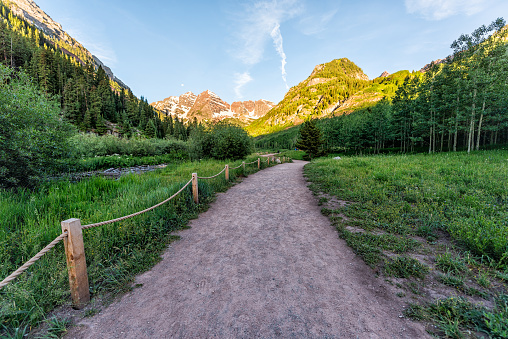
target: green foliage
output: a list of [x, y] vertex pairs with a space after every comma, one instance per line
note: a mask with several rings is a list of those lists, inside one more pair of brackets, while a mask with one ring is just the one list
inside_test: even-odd
[[305, 152], [296, 150], [288, 150], [286, 151], [281, 151], [278, 155], [279, 157], [283, 157], [283, 156], [291, 158], [293, 160], [303, 160], [304, 155], [305, 157]]
[[[171, 164], [164, 169], [140, 175], [127, 175], [114, 180], [97, 177], [75, 183], [64, 181], [46, 183], [34, 190], [0, 191], [0, 277], [6, 277], [61, 233], [60, 222], [72, 217], [81, 218], [82, 225], [111, 219], [145, 209], [169, 197], [191, 178], [191, 173], [196, 172], [201, 176], [210, 176], [224, 169], [224, 162], [206, 161]], [[167, 204], [145, 214], [113, 224], [84, 231], [84, 240], [91, 294], [95, 296], [103, 292], [117, 293], [128, 289], [135, 275], [151, 267], [160, 260], [160, 255], [167, 245], [176, 238], [171, 232], [186, 227], [188, 221], [207, 208], [207, 204], [213, 200], [214, 192], [225, 191], [231, 184], [221, 175], [213, 180], [199, 180], [200, 205], [194, 204], [190, 187]], [[69, 287], [63, 246], [59, 244], [16, 280], [1, 290], [0, 297], [0, 337], [11, 336], [26, 332], [40, 321], [55, 307], [69, 302]], [[238, 176], [256, 172], [258, 167], [254, 164], [230, 172], [230, 180], [234, 181]], [[55, 328], [64, 329], [57, 322], [53, 322]], [[230, 167], [237, 167], [241, 162], [230, 163]], [[256, 158], [247, 158], [247, 162], [254, 161]]]
[[442, 332], [435, 334], [443, 336], [455, 338], [464, 338], [470, 330], [483, 332], [492, 338], [507, 338], [508, 336], [508, 309], [508, 296], [501, 294], [495, 300], [496, 305], [493, 311], [489, 311], [481, 306], [472, 303], [463, 298], [457, 297], [452, 297], [445, 299], [440, 299], [435, 302], [425, 306], [413, 304], [406, 310], [405, 315], [411, 318], [419, 320], [431, 320], [438, 324], [438, 328]]
[[[13, 14], [7, 5], [0, 3], [0, 53], [2, 57], [0, 63], [17, 70], [23, 68], [40, 90], [49, 96], [58, 95], [61, 99], [59, 103], [67, 120], [84, 131], [91, 131], [103, 136], [110, 129], [117, 128], [128, 136], [132, 133], [132, 127], [144, 131], [148, 121], [150, 121], [148, 133], [149, 137], [165, 138], [165, 125], [156, 112], [142, 96], [139, 100], [125, 86], [109, 78], [102, 66], [98, 65], [89, 52], [78, 42], [69, 36], [64, 40], [46, 34], [23, 19]], [[114, 123], [117, 127], [108, 127], [107, 122]]]
[[[360, 203], [341, 208], [340, 212], [355, 220], [354, 225], [367, 230], [379, 229], [397, 234], [417, 234], [423, 229], [438, 229], [446, 231], [467, 249], [480, 256], [491, 258], [497, 262], [498, 267], [506, 267], [508, 263], [508, 229], [505, 224], [508, 217], [506, 207], [508, 192], [508, 183], [506, 179], [508, 151], [485, 151], [471, 154], [460, 153], [450, 154], [399, 156], [344, 157], [340, 160], [328, 159], [320, 159], [306, 166], [306, 175], [313, 183], [313, 187], [344, 200]], [[464, 266], [452, 258], [441, 257], [439, 266], [446, 270], [461, 270]]]
[[361, 79], [365, 76], [361, 69], [348, 59], [342, 58], [320, 65], [310, 77], [296, 86], [290, 89], [281, 102], [264, 116], [258, 119], [246, 128], [253, 136], [280, 131], [297, 124], [301, 121], [322, 115], [322, 112], [329, 108], [330, 105], [343, 101], [369, 85], [369, 81]]
[[313, 119], [310, 119], [305, 122], [300, 129], [300, 136], [295, 146], [301, 149], [306, 152], [310, 159], [323, 155], [324, 153], [322, 149], [323, 143], [321, 136], [321, 132]]
[[149, 156], [134, 156], [118, 155], [106, 156], [78, 159], [72, 159], [63, 162], [62, 168], [69, 172], [82, 172], [113, 168], [124, 168], [145, 165], [157, 165], [183, 161], [188, 159], [188, 153], [180, 152], [172, 152], [168, 154]]
[[414, 277], [420, 279], [424, 279], [429, 270], [427, 266], [423, 265], [417, 260], [413, 258], [406, 256], [399, 256], [394, 259], [386, 262], [385, 267], [385, 271], [387, 275], [396, 277], [405, 278]]
[[[281, 102], [265, 116], [248, 127], [249, 132], [254, 135], [284, 131], [257, 139], [256, 144], [263, 148], [274, 147], [291, 148], [295, 145], [286, 129], [302, 122], [309, 117], [322, 118], [317, 124], [322, 131], [326, 149], [339, 153], [353, 154], [402, 152], [409, 153], [426, 151], [430, 153], [447, 151], [487, 149], [508, 143], [508, 119], [507, 110], [508, 86], [505, 80], [508, 76], [507, 28], [500, 29], [505, 20], [497, 19], [489, 27], [482, 26], [470, 35], [460, 37], [457, 43], [458, 49], [453, 57], [438, 64], [433, 64], [426, 68], [425, 73], [401, 71], [387, 77], [377, 78], [369, 82], [362, 80], [357, 83], [351, 80], [360, 73], [348, 61], [343, 59], [322, 65], [322, 69], [289, 91]], [[491, 36], [487, 35], [494, 30], [498, 30]], [[341, 67], [348, 70], [344, 72], [340, 71]]]
[[246, 131], [240, 127], [226, 122], [221, 122], [210, 126], [207, 129], [203, 128], [196, 129], [192, 136], [193, 152], [193, 157], [195, 158], [210, 157], [216, 159], [240, 159], [251, 153], [252, 149], [252, 141]]
[[57, 169], [57, 161], [69, 154], [68, 139], [73, 130], [69, 124], [60, 119], [58, 104], [55, 99], [48, 98], [44, 95], [34, 86], [25, 73], [16, 74], [10, 69], [0, 65], [0, 188], [6, 188], [22, 186], [32, 187], [46, 174], [54, 173]]
[[177, 157], [188, 158], [189, 144], [182, 141], [171, 139], [164, 139], [126, 138], [120, 138], [110, 135], [106, 135], [101, 137], [93, 134], [85, 134], [81, 133], [75, 135], [69, 140], [75, 157], [82, 158], [88, 158], [100, 156], [123, 155], [140, 157], [151, 156], [158, 156], [168, 154], [173, 154]]
[[446, 273], [458, 273], [466, 271], [467, 267], [462, 259], [458, 257], [454, 257], [450, 252], [447, 252], [443, 254], [438, 254], [436, 257], [436, 266], [440, 269]]
[[299, 127], [292, 127], [282, 131], [276, 132], [271, 134], [263, 135], [254, 138], [254, 144], [257, 149], [267, 150], [271, 150], [273, 151], [283, 149], [294, 149], [299, 136]]

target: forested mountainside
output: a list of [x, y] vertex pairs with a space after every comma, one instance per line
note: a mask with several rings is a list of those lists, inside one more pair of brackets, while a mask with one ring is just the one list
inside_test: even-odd
[[[318, 122], [327, 148], [338, 151], [377, 152], [389, 148], [407, 152], [422, 150], [430, 152], [464, 149], [468, 151], [508, 143], [508, 53], [506, 41], [508, 34], [504, 19], [499, 18], [488, 26], [482, 26], [469, 35], [463, 35], [452, 43], [453, 54], [449, 57], [424, 68], [424, 73], [402, 71], [386, 77], [377, 78], [370, 82], [358, 83], [361, 88], [338, 105], [328, 105], [328, 114], [337, 115]], [[298, 122], [294, 119], [284, 124], [277, 124], [285, 115], [280, 113], [286, 108], [289, 116], [296, 116], [293, 101], [300, 100], [301, 107], [305, 107], [304, 103], [314, 104], [314, 110], [305, 116], [325, 116], [320, 109], [314, 94], [299, 98], [294, 92], [305, 93], [313, 75], [290, 91], [279, 105], [267, 114], [273, 124], [264, 129], [262, 125], [250, 125], [250, 131], [256, 134], [273, 130], [281, 130]], [[298, 132], [296, 128], [257, 139], [258, 147], [293, 148]], [[354, 77], [349, 76], [352, 85], [343, 89], [354, 88]], [[318, 95], [318, 100], [325, 98], [326, 92]], [[344, 107], [349, 100], [353, 106]]]
[[81, 43], [65, 32], [60, 24], [56, 22], [48, 15], [32, 0], [0, 0], [9, 7], [13, 14], [25, 20], [36, 27], [40, 31], [49, 42], [59, 47], [65, 53], [74, 58], [84, 66], [88, 63], [92, 63], [96, 69], [100, 66], [104, 69], [109, 78], [118, 86], [129, 89], [124, 83], [113, 74], [112, 70], [108, 67], [98, 58], [85, 48]]
[[83, 131], [91, 131], [101, 134], [111, 133], [115, 134], [120, 133], [127, 136], [137, 132], [152, 137], [165, 137], [168, 126], [159, 117], [158, 112], [151, 107], [143, 96], [139, 99], [124, 85], [115, 78], [110, 78], [100, 63], [80, 44], [64, 32], [56, 32], [65, 38], [59, 38], [50, 31], [46, 32], [16, 14], [11, 10], [12, 2], [0, 2], [0, 62], [17, 70], [23, 70], [38, 84], [41, 90], [49, 96], [58, 95], [64, 117]]
[[404, 71], [377, 78], [371, 81], [361, 68], [345, 57], [316, 66], [308, 78], [290, 89], [282, 101], [264, 116], [248, 126], [248, 130], [253, 136], [282, 130], [289, 127], [300, 124], [309, 117], [318, 118], [349, 113], [357, 109], [371, 105], [385, 97], [393, 95], [398, 85], [402, 84], [404, 77], [410, 72]]

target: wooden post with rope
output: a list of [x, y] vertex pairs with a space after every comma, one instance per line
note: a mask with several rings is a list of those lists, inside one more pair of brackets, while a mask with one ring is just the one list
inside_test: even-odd
[[270, 157], [268, 155], [268, 166], [270, 163]]
[[243, 160], [242, 164], [244, 175], [245, 173], [245, 163]]
[[198, 178], [197, 173], [192, 173], [192, 189], [193, 199], [196, 204], [200, 203], [199, 202], [198, 191]]
[[257, 163], [258, 167], [258, 171], [260, 168], [260, 159], [259, 157]]
[[225, 166], [225, 180], [228, 181], [229, 181], [229, 166], [227, 163]]
[[81, 309], [90, 301], [89, 286], [83, 240], [82, 229], [80, 219], [69, 219], [61, 222], [62, 231], [67, 233], [67, 237], [64, 238], [64, 244], [65, 248], [71, 294], [73, 306], [76, 309]]

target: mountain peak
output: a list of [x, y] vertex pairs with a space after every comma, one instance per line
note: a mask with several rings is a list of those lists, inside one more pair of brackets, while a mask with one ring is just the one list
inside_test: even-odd
[[188, 92], [179, 96], [171, 96], [161, 101], [151, 103], [152, 106], [166, 115], [176, 115], [179, 119], [190, 120], [195, 118], [199, 121], [206, 120], [210, 121], [215, 120], [221, 120], [227, 118], [231, 118], [239, 120], [242, 122], [249, 122], [262, 116], [276, 105], [268, 100], [246, 101], [240, 101], [230, 104], [224, 101], [216, 94], [208, 89], [198, 95]]
[[389, 73], [386, 71], [385, 71], [378, 77], [387, 77], [391, 74]]
[[310, 81], [313, 79], [332, 79], [343, 76], [346, 76], [368, 81], [369, 79], [367, 75], [363, 71], [363, 70], [350, 60], [346, 58], [342, 58], [340, 59], [336, 59], [326, 63], [315, 66], [315, 67], [308, 79]]

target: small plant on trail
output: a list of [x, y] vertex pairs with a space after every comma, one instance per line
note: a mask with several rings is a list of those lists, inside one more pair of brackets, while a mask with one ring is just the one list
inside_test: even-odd
[[459, 272], [463, 272], [467, 270], [467, 266], [465, 264], [462, 260], [458, 258], [454, 258], [450, 252], [447, 252], [436, 256], [436, 266], [444, 272], [446, 273], [453, 272], [457, 273]]
[[428, 272], [428, 268], [417, 260], [413, 258], [406, 256], [400, 256], [391, 261], [388, 261], [385, 265], [385, 271], [387, 275], [402, 278], [407, 278], [414, 277], [420, 279], [424, 278]]

